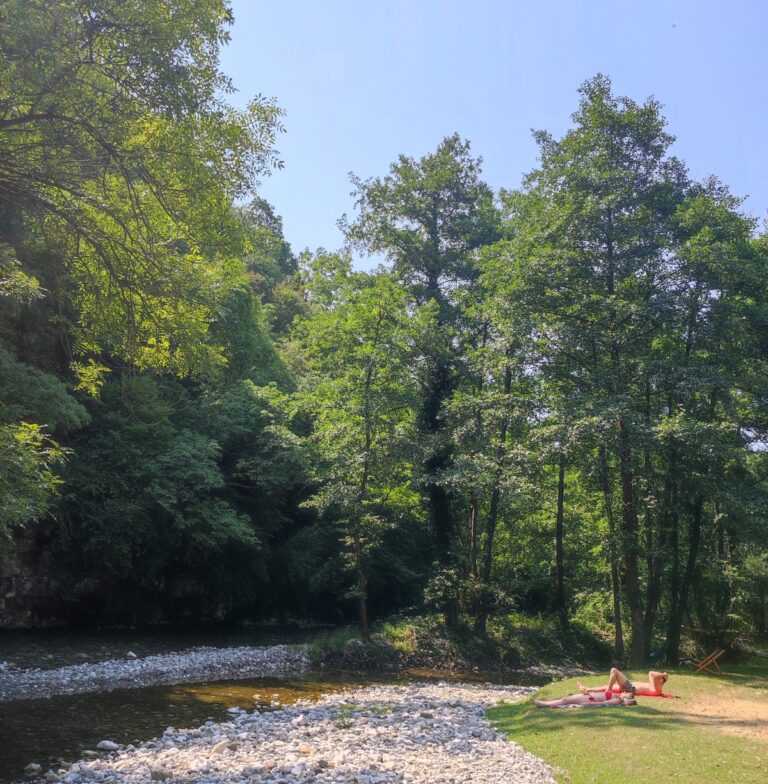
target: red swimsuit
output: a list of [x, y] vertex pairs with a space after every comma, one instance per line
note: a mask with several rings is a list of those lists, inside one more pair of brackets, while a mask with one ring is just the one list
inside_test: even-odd
[[[606, 702], [615, 696], [613, 692], [609, 691], [605, 691], [604, 693]], [[588, 699], [593, 702], [596, 701], [594, 697], [592, 694], [588, 694]]]

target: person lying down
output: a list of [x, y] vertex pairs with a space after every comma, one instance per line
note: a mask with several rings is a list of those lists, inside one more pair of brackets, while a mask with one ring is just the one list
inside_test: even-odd
[[533, 700], [534, 705], [541, 708], [557, 708], [575, 706], [587, 707], [606, 706], [630, 706], [638, 704], [631, 693], [624, 692], [616, 693], [607, 690], [587, 693], [572, 694], [555, 700]]
[[615, 667], [611, 669], [608, 684], [595, 687], [584, 687], [581, 682], [577, 681], [577, 686], [583, 694], [604, 692], [623, 693], [629, 693], [634, 696], [674, 698], [674, 695], [662, 691], [669, 678], [669, 674], [665, 672], [649, 671], [647, 682], [633, 682], [622, 672]]

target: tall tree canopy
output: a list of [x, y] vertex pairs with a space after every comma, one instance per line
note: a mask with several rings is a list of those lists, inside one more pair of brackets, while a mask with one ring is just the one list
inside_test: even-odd
[[455, 135], [445, 138], [434, 153], [417, 160], [402, 155], [391, 167], [389, 176], [365, 181], [353, 177], [359, 215], [346, 229], [349, 240], [371, 253], [383, 253], [392, 262], [394, 274], [408, 290], [415, 311], [418, 330], [411, 357], [421, 388], [418, 424], [425, 439], [422, 467], [437, 563], [448, 564], [454, 533], [454, 513], [441, 474], [451, 463], [451, 451], [442, 418], [444, 404], [459, 382], [463, 366], [462, 347], [467, 340], [461, 295], [477, 281], [476, 253], [480, 247], [498, 238], [499, 218], [491, 189], [481, 179], [481, 160], [471, 156], [469, 143]]
[[12, 247], [24, 273], [35, 274], [52, 295], [73, 308], [72, 357], [96, 355], [103, 347], [137, 365], [186, 373], [218, 357], [205, 339], [225, 259], [242, 251], [231, 209], [231, 200], [249, 191], [258, 175], [277, 162], [272, 148], [280, 112], [273, 103], [258, 97], [240, 112], [224, 101], [232, 86], [218, 69], [218, 55], [231, 14], [228, 3], [218, 0], [199, 2], [78, 1], [10, 0], [0, 12], [0, 239]]
[[[365, 637], [372, 619], [393, 611], [437, 612], [474, 640], [508, 634], [523, 612], [549, 614], [562, 641], [584, 640], [639, 665], [662, 642], [672, 663], [697, 634], [766, 633], [766, 467], [768, 435], [768, 243], [723, 184], [712, 178], [697, 183], [674, 155], [660, 104], [617, 96], [604, 75], [585, 82], [571, 128], [560, 137], [538, 131], [539, 163], [516, 190], [493, 194], [467, 141], [454, 134], [421, 158], [401, 156], [383, 177], [353, 178], [357, 214], [345, 224], [348, 250], [293, 253], [274, 208], [254, 192], [257, 178], [279, 163], [273, 148], [281, 114], [273, 101], [257, 98], [241, 112], [226, 103], [231, 86], [217, 64], [231, 18], [228, 2], [155, 0], [6, 0], [0, 13], [0, 544], [13, 548], [15, 530], [26, 523], [51, 593], [26, 618], [128, 623], [300, 616], [326, 620], [356, 619]], [[384, 258], [385, 264], [367, 273], [354, 269], [351, 248]]]

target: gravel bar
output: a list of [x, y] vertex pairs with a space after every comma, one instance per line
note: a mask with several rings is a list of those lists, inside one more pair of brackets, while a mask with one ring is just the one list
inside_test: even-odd
[[301, 674], [309, 668], [309, 660], [304, 647], [278, 645], [267, 647], [242, 647], [224, 648], [202, 647], [178, 653], [161, 654], [140, 658], [117, 659], [93, 664], [79, 664], [50, 670], [36, 669], [19, 670], [8, 668], [0, 668], [0, 702], [21, 699], [38, 699], [58, 695], [108, 691], [120, 688], [139, 688], [147, 686], [257, 677], [288, 677]]
[[554, 784], [553, 771], [543, 762], [497, 732], [485, 718], [485, 709], [501, 701], [516, 702], [529, 697], [536, 688], [439, 682], [365, 687], [325, 696], [317, 702], [301, 701], [290, 707], [251, 713], [236, 707], [229, 710], [231, 719], [221, 723], [210, 721], [195, 729], [180, 730], [169, 727], [162, 737], [137, 745], [120, 746], [106, 738], [96, 747], [107, 751], [83, 750], [83, 759], [57, 771], [27, 770], [41, 784], [148, 784], [165, 781], [198, 784], [473, 784]]

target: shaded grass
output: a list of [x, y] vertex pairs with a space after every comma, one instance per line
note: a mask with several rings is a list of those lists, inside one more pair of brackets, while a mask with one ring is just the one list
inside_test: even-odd
[[472, 628], [472, 619], [462, 616], [457, 628], [446, 628], [441, 615], [401, 616], [382, 622], [374, 637], [406, 657], [437, 662], [496, 667], [520, 667], [543, 664], [583, 664], [589, 662], [606, 664], [610, 661], [611, 647], [587, 629], [572, 623], [567, 630], [562, 630], [554, 618], [512, 612], [493, 616], [489, 621], [487, 634], [476, 635]]
[[[572, 784], [703, 784], [719, 782], [738, 784], [764, 784], [768, 779], [768, 742], [725, 732], [742, 723], [752, 729], [761, 727], [768, 732], [768, 722], [757, 719], [716, 720], [695, 710], [695, 704], [705, 700], [722, 702], [727, 716], [727, 703], [732, 700], [766, 700], [765, 692], [768, 688], [768, 663], [764, 662], [728, 667], [729, 674], [721, 678], [691, 674], [690, 669], [671, 673], [670, 688], [680, 699], [639, 698], [637, 706], [628, 708], [538, 709], [529, 702], [513, 705], [502, 705], [489, 711], [489, 717], [499, 729], [528, 751], [542, 758], [558, 770], [558, 780]], [[536, 695], [544, 699], [553, 698], [577, 691], [575, 678], [547, 685]], [[606, 679], [584, 679], [586, 685], [598, 685]]]
[[307, 652], [311, 661], [315, 663], [321, 662], [325, 656], [331, 653], [337, 653], [343, 650], [346, 644], [359, 638], [359, 632], [351, 627], [344, 627], [320, 634], [307, 644]]

